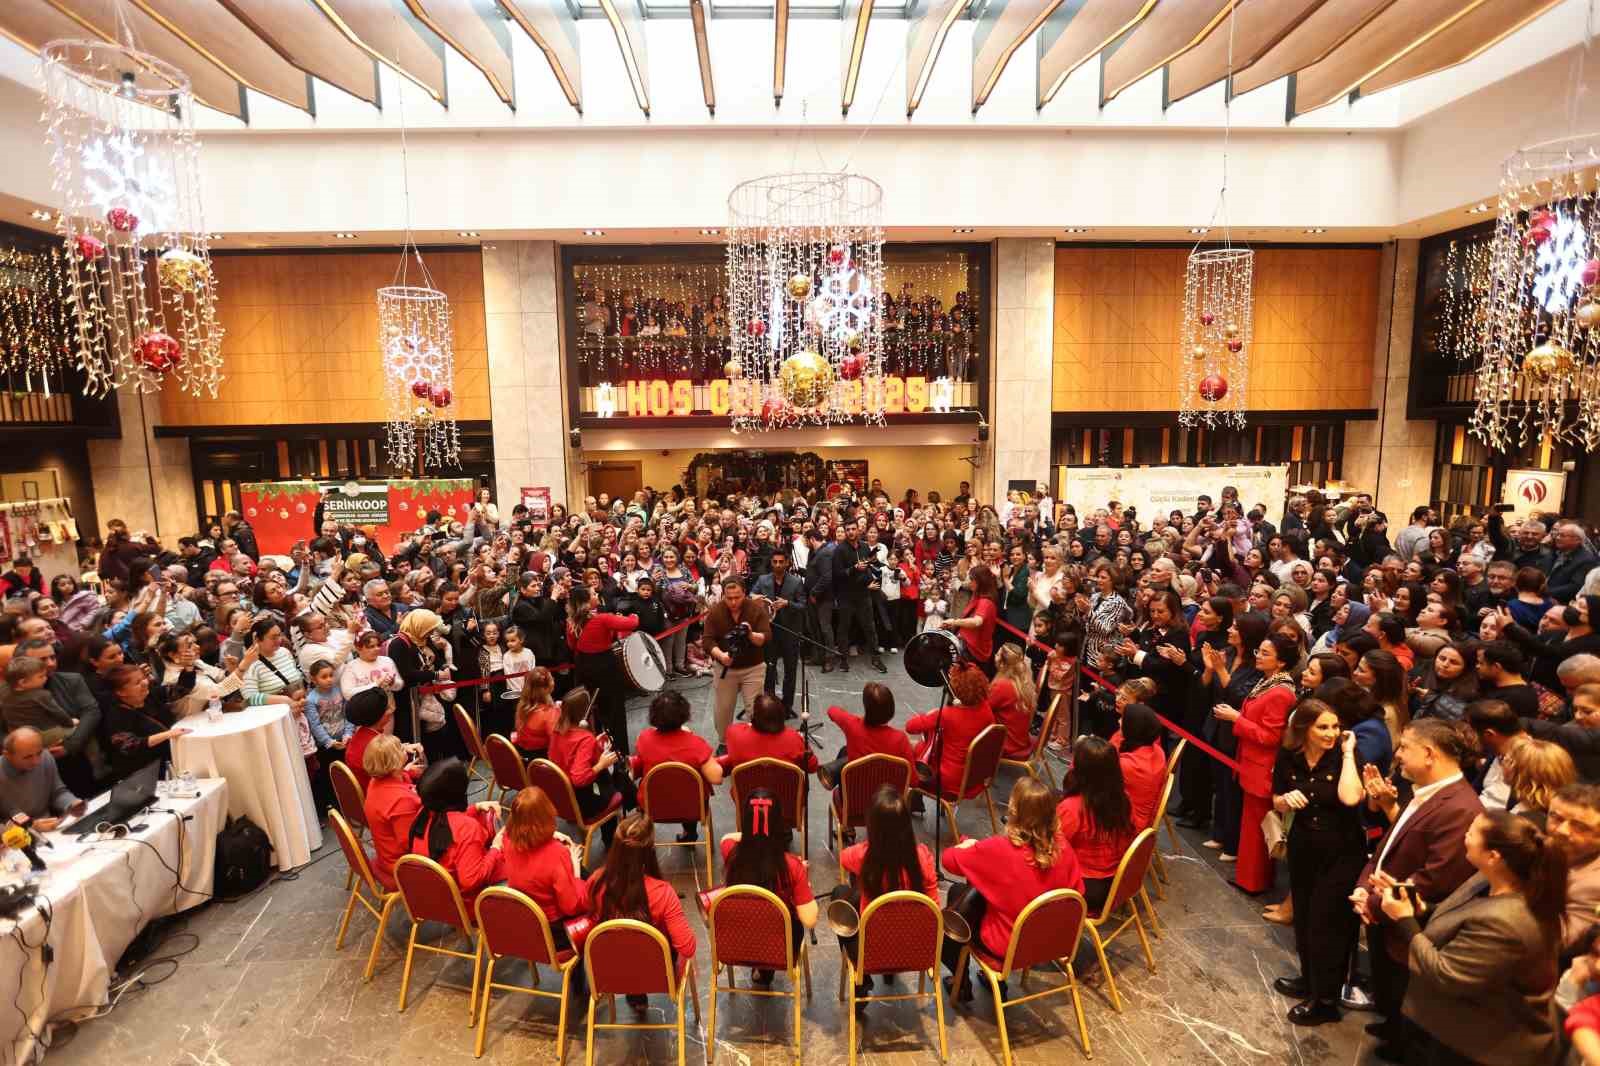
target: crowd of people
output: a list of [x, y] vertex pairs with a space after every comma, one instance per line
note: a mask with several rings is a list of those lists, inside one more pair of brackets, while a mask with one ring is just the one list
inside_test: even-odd
[[[169, 548], [114, 521], [88, 581], [62, 576], [45, 585], [24, 558], [2, 576], [0, 715], [6, 728], [0, 802], [49, 820], [164, 753], [187, 717], [213, 706], [289, 705], [320, 805], [329, 806], [328, 767], [344, 760], [362, 782], [382, 880], [412, 850], [444, 862], [468, 897], [500, 880], [527, 891], [552, 918], [633, 916], [659, 925], [679, 955], [693, 955], [694, 938], [654, 859], [654, 828], [636, 806], [637, 782], [664, 761], [699, 767], [708, 795], [742, 762], [765, 756], [792, 761], [832, 789], [846, 761], [881, 752], [915, 761], [920, 790], [954, 798], [970, 744], [991, 723], [1005, 726], [1007, 757], [1024, 758], [1040, 744], [1068, 767], [1060, 794], [1027, 777], [1012, 787], [1003, 832], [944, 851], [944, 868], [970, 884], [977, 944], [1002, 958], [1014, 919], [1039, 892], [1072, 887], [1098, 907], [1133, 836], [1154, 822], [1172, 745], [1193, 737], [1178, 765], [1175, 816], [1207, 837], [1243, 893], [1279, 896], [1262, 917], [1293, 927], [1300, 969], [1276, 982], [1299, 1026], [1338, 1020], [1346, 1008], [1375, 1008], [1382, 1060], [1446, 1063], [1554, 1062], [1565, 1033], [1589, 1066], [1600, 1063], [1600, 632], [1600, 558], [1580, 522], [1463, 515], [1445, 526], [1424, 506], [1398, 529], [1361, 494], [1334, 502], [1314, 492], [1247, 506], [1232, 489], [1148, 521], [1114, 502], [1085, 515], [1040, 493], [983, 505], [964, 484], [952, 499], [908, 489], [897, 502], [875, 482], [830, 498], [754, 492], [717, 500], [644, 490], [627, 499], [590, 498], [535, 525], [520, 505], [503, 516], [484, 492], [464, 524], [434, 516], [387, 553], [364, 531], [320, 520], [288, 557], [263, 555], [237, 512]], [[949, 677], [950, 706], [900, 717], [888, 686], [869, 680], [856, 710], [830, 708], [845, 747], [820, 759], [792, 724], [800, 658], [831, 672], [882, 659], [930, 630], [949, 633], [965, 660]], [[506, 809], [468, 802], [467, 743], [446, 709], [475, 699], [481, 727], [565, 772], [586, 815], [616, 808], [598, 870], [579, 880], [545, 792], [523, 788]], [[888, 790], [874, 798], [864, 838], [839, 856], [859, 902], [896, 887], [934, 893], [937, 872], [909, 817], [919, 798]], [[721, 842], [728, 882], [767, 886], [791, 907], [796, 933], [818, 920], [809, 870], [789, 860], [790, 826], [759, 791], [743, 797], [739, 832]], [[672, 679], [631, 730], [611, 645], [634, 630], [658, 635]], [[689, 729], [694, 676], [711, 678], [713, 736]]]

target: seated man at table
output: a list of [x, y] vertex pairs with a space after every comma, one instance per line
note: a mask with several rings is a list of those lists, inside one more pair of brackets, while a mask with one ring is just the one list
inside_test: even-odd
[[45, 748], [44, 740], [37, 730], [24, 726], [13, 730], [6, 735], [0, 760], [0, 814], [9, 819], [20, 814], [28, 817], [37, 831], [46, 832], [55, 829], [64, 815], [79, 816], [86, 809], [86, 803], [74, 795], [61, 780], [54, 759]]

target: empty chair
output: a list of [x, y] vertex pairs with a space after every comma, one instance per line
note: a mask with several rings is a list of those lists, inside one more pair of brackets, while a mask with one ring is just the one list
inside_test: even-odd
[[499, 734], [491, 734], [483, 746], [492, 772], [492, 787], [500, 790], [500, 798], [529, 785], [528, 768], [520, 754], [510, 740]]
[[484, 781], [488, 782], [479, 766], [479, 762], [488, 763], [489, 759], [476, 722], [459, 703], [452, 703], [452, 714], [458, 731], [468, 754], [467, 766], [472, 776]]
[[346, 819], [337, 810], [329, 810], [329, 819], [350, 868], [350, 877], [346, 883], [350, 888], [349, 898], [341, 920], [335, 946], [337, 950], [342, 950], [347, 930], [354, 908], [358, 902], [377, 920], [377, 926], [363, 978], [370, 981], [391, 910], [401, 893], [388, 891], [377, 881], [363, 848]]
[[1052, 788], [1056, 787], [1056, 781], [1045, 754], [1045, 748], [1053, 733], [1055, 721], [1061, 702], [1061, 697], [1058, 693], [1051, 701], [1047, 709], [1040, 729], [1030, 753], [1024, 759], [1000, 758], [1001, 765], [1026, 773], [1036, 778], [1040, 777], [1041, 771]]

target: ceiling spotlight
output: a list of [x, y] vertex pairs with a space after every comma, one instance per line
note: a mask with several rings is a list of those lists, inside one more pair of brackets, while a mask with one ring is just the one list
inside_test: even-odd
[[703, 228], [699, 231], [701, 235], [710, 236], [715, 236], [720, 235], [721, 231], [719, 228]]
[[603, 230], [597, 229], [583, 229], [583, 235], [587, 237], [603, 237], [605, 234]]
[[1193, 235], [1203, 235], [1209, 232], [1209, 227], [1205, 227], [1191, 227], [1188, 232]]
[[350, 232], [337, 232], [332, 235], [337, 239], [355, 239], [357, 235]]
[[955, 227], [952, 232], [959, 234], [970, 234], [975, 231], [973, 227]]
[[476, 238], [480, 236], [479, 231], [458, 231], [458, 236], [466, 238]]
[[1064, 232], [1071, 234], [1081, 234], [1090, 232], [1090, 228], [1086, 227], [1066, 227]]
[[1321, 234], [1326, 232], [1326, 228], [1322, 227], [1313, 227], [1302, 230], [1306, 234]]
[[1480, 202], [1474, 206], [1467, 209], [1469, 214], [1479, 214], [1489, 212], [1490, 206], [1484, 202]]
[[54, 217], [49, 210], [36, 209], [31, 212], [31, 217], [35, 220], [44, 222], [48, 222]]
[[212, 233], [208, 234], [208, 240], [216, 241], [224, 239], [224, 234], [218, 233]]

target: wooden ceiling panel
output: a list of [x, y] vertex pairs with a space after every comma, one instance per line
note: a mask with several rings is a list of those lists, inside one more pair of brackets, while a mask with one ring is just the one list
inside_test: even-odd
[[497, 95], [510, 107], [515, 108], [514, 83], [510, 39], [504, 20], [494, 15], [495, 5], [489, 0], [404, 0], [414, 16], [483, 73]]
[[310, 82], [305, 72], [295, 67], [222, 6], [212, 0], [132, 0], [137, 7], [246, 86], [297, 108], [310, 112], [314, 110]]
[[773, 91], [775, 106], [780, 104], [785, 89], [787, 37], [789, 18], [789, 0], [776, 0], [774, 12], [775, 18], [773, 84]]
[[218, 4], [285, 60], [299, 69], [358, 98], [374, 104], [379, 102], [375, 60], [347, 38], [306, 0], [214, 0]]
[[[1114, 98], [1127, 87], [1160, 68], [1200, 42], [1215, 28], [1225, 23], [1237, 0], [1186, 0], [1182, 3], [1162, 2], [1110, 51], [1105, 54], [1102, 82], [1102, 104]], [[1288, 0], [1272, 0], [1280, 4]]]
[[1361, 95], [1368, 95], [1469, 60], [1558, 4], [1561, 0], [1489, 0], [1432, 37], [1423, 45], [1409, 52], [1360, 85]]
[[575, 18], [564, 0], [500, 0], [500, 4], [541, 50], [569, 103], [582, 114], [580, 56]]
[[[242, 120], [247, 118], [242, 86], [234, 77], [136, 7], [123, 8], [136, 46], [183, 71], [190, 78], [195, 98], [207, 106]], [[96, 37], [113, 42], [118, 39], [117, 7], [114, 0], [46, 0], [50, 5], [76, 22], [79, 28], [71, 37]], [[18, 6], [26, 6], [39, 0], [23, 0]]]
[[701, 79], [703, 99], [709, 114], [714, 116], [716, 103], [713, 72], [709, 50], [706, 7], [705, 0], [690, 0], [690, 11], [696, 45], [697, 61]]
[[377, 60], [394, 69], [423, 88], [440, 103], [446, 100], [444, 46], [430, 31], [397, 14], [386, 0], [310, 0], [329, 21], [354, 44]]
[[[1232, 70], [1243, 70], [1277, 44], [1301, 22], [1323, 4], [1326, 0], [1246, 0], [1239, 5], [1232, 34]], [[1167, 101], [1170, 105], [1227, 77], [1229, 66], [1230, 37], [1228, 20], [1223, 20], [1198, 44], [1173, 60], [1168, 66]]]
[[1476, 9], [1486, 4], [1489, 0], [1405, 0], [1388, 8], [1369, 21], [1323, 59], [1296, 72], [1291, 114], [1300, 115], [1340, 100], [1358, 86]]
[[972, 66], [973, 112], [978, 110], [988, 98], [1009, 60], [1022, 43], [1032, 36], [1061, 5], [1064, 0], [989, 0], [974, 29]]
[[1331, 53], [1336, 47], [1396, 0], [1327, 0], [1251, 64], [1238, 70], [1233, 79], [1233, 93], [1241, 94], [1275, 81], [1314, 63]]
[[1155, 7], [1156, 0], [1075, 0], [1058, 8], [1039, 31], [1038, 66], [1038, 105], [1040, 109], [1055, 96], [1072, 72], [1134, 27]]
[[972, 0], [933, 0], [912, 14], [907, 30], [906, 54], [907, 96], [907, 117], [911, 116], [919, 105], [950, 28], [966, 11]]
[[644, 26], [645, 17], [644, 0], [599, 0], [602, 11], [611, 27], [640, 110], [648, 118], [651, 108], [649, 96], [647, 54]]
[[868, 32], [874, 7], [874, 0], [844, 0], [842, 10], [841, 35], [841, 108], [843, 114], [847, 115], [855, 97]]

